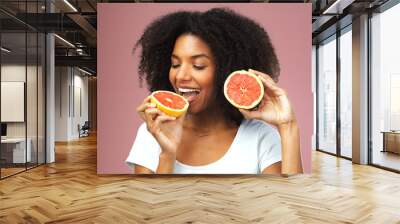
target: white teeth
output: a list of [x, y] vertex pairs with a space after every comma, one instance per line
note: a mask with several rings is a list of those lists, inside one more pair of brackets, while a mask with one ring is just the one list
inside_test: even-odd
[[197, 89], [190, 89], [182, 88], [178, 88], [178, 91], [182, 93], [197, 92], [201, 92]]

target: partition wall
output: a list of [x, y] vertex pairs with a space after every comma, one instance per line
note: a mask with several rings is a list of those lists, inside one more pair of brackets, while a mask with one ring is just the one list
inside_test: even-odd
[[45, 97], [46, 87], [46, 42], [45, 33], [30, 26], [23, 22], [23, 18], [27, 16], [31, 13], [40, 13], [45, 11], [43, 1], [19, 1], [17, 6], [20, 10], [16, 13], [12, 13], [0, 7], [0, 43], [1, 49], [0, 64], [1, 68], [0, 73], [0, 90], [1, 95], [0, 100], [1, 141], [0, 148], [0, 179], [4, 178], [37, 166], [45, 163], [46, 159], [45, 147], [46, 125], [45, 113], [46, 103]]

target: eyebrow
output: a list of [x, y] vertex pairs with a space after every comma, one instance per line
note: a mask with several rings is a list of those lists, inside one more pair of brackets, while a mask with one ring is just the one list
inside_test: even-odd
[[[207, 55], [205, 54], [199, 54], [191, 56], [192, 59], [197, 59], [198, 58], [205, 57], [209, 59], [211, 58]], [[179, 57], [173, 54], [172, 55], [171, 57], [178, 58], [179, 58]]]

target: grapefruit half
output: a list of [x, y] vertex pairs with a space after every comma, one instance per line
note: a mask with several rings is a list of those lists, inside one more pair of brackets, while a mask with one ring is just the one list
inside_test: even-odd
[[236, 71], [231, 73], [226, 80], [224, 84], [224, 92], [225, 96], [230, 103], [234, 106], [241, 109], [251, 109], [257, 106], [261, 101], [263, 97], [264, 93], [264, 87], [261, 80], [258, 76], [254, 74], [244, 70], [239, 70], [241, 71]]
[[181, 115], [188, 109], [189, 103], [184, 97], [173, 92], [169, 91], [156, 91], [151, 94], [151, 103], [155, 104], [158, 109], [162, 111], [169, 116], [178, 117]]

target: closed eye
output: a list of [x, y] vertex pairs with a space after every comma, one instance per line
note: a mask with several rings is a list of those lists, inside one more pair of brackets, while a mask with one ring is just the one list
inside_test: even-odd
[[174, 68], [174, 69], [179, 67], [181, 65], [177, 64], [171, 64], [171, 67]]
[[206, 68], [206, 66], [193, 65], [193, 67], [197, 70], [202, 70]]

